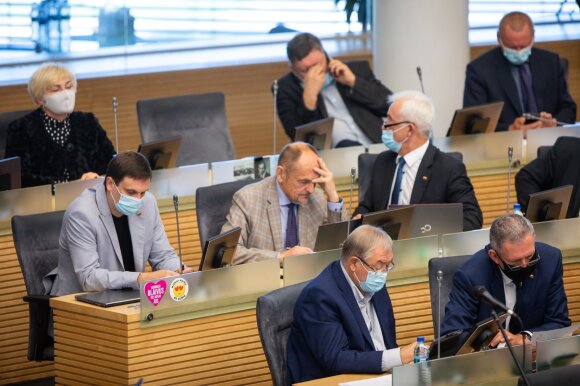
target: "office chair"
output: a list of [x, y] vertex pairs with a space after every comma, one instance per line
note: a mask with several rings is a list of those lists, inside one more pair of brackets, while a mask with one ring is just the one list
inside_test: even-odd
[[175, 165], [179, 166], [236, 159], [226, 116], [224, 93], [212, 93], [143, 100], [137, 101], [137, 109], [138, 121], [142, 142], [145, 143], [163, 140], [181, 136], [182, 141]]
[[272, 378], [274, 386], [286, 386], [289, 379], [287, 368], [287, 346], [290, 329], [293, 318], [294, 306], [299, 295], [308, 282], [297, 284], [277, 289], [258, 298], [256, 308], [256, 314], [259, 334]]
[[[571, 365], [569, 366], [553, 368], [531, 374], [527, 374], [526, 376], [529, 382], [530, 386], [550, 386], [557, 385], [576, 386], [580, 386], [580, 365]], [[525, 386], [526, 384], [521, 376], [518, 380], [518, 386]]]
[[9, 125], [14, 121], [26, 115], [33, 110], [18, 110], [20, 111], [2, 112], [0, 114], [0, 159], [3, 159], [5, 156], [5, 150], [7, 133]]
[[21, 188], [21, 166], [20, 157], [12, 157], [10, 158], [0, 159], [0, 191], [15, 189]]
[[226, 223], [226, 218], [231, 206], [233, 196], [238, 190], [247, 185], [259, 181], [257, 180], [241, 180], [198, 188], [196, 191], [196, 209], [198, 228], [201, 246], [203, 250], [206, 240], [221, 233], [222, 226]]
[[60, 231], [64, 214], [64, 211], [46, 213], [22, 216], [13, 216], [12, 221], [12, 230], [15, 248], [24, 278], [27, 294], [23, 299], [29, 304], [29, 332], [28, 359], [39, 361], [54, 359], [54, 343], [52, 337], [47, 334], [50, 317], [49, 295], [45, 295], [45, 289], [43, 283], [43, 277], [55, 268], [58, 264], [59, 242]]
[[430, 259], [428, 264], [429, 280], [429, 284], [431, 303], [432, 315], [434, 330], [434, 336], [437, 337], [439, 328], [438, 317], [438, 289], [437, 272], [442, 271], [441, 283], [440, 314], [443, 321], [445, 313], [445, 307], [449, 300], [449, 296], [452, 288], [453, 278], [454, 274], [458, 267], [462, 265], [471, 255], [464, 255], [466, 256], [440, 257]]

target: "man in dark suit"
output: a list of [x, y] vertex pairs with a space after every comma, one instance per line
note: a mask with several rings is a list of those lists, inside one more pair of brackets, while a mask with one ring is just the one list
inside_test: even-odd
[[379, 154], [373, 166], [370, 186], [367, 193], [361, 200], [355, 214], [363, 214], [387, 209], [390, 204], [401, 205], [435, 203], [463, 203], [463, 230], [481, 229], [482, 223], [482, 214], [464, 165], [462, 162], [444, 153], [429, 143], [428, 133], [432, 126], [434, 108], [430, 99], [420, 92], [410, 91], [395, 94], [391, 98], [392, 102], [383, 129], [383, 141], [389, 150]]
[[[557, 54], [534, 47], [534, 27], [529, 15], [519, 12], [512, 12], [502, 18], [498, 31], [498, 40], [499, 46], [484, 54], [467, 65], [463, 105], [467, 107], [504, 100], [503, 108], [496, 131], [521, 130], [556, 126], [556, 121], [571, 123], [576, 121], [576, 105], [569, 92], [564, 69]], [[529, 113], [540, 116], [542, 120], [526, 123], [523, 113]]]
[[332, 263], [318, 276], [304, 288], [295, 305], [293, 321], [288, 343], [288, 367], [291, 383], [302, 382], [313, 379], [346, 373], [381, 373], [395, 366], [408, 363], [413, 360], [414, 343], [398, 349], [396, 341], [395, 323], [392, 304], [385, 286], [387, 274], [394, 266], [393, 260], [392, 241], [383, 230], [366, 225], [358, 228], [349, 235], [344, 244], [340, 260]]
[[[490, 244], [475, 254], [455, 272], [453, 284], [441, 329], [442, 334], [457, 330], [463, 330], [465, 339], [477, 322], [489, 318], [492, 308], [472, 293], [474, 286], [484, 286], [490, 294], [518, 314], [522, 320], [523, 326], [513, 318], [507, 320], [508, 338], [512, 344], [522, 344], [525, 340], [530, 341], [534, 331], [544, 331], [566, 327], [571, 324], [568, 314], [566, 296], [563, 285], [563, 272], [561, 251], [549, 245], [535, 241], [535, 233], [532, 225], [523, 215], [509, 214], [498, 218], [492, 223], [490, 231]], [[499, 332], [491, 341], [490, 346], [495, 347], [500, 343], [504, 343], [503, 336]]]
[[312, 34], [304, 33], [295, 36], [287, 45], [287, 53], [290, 64], [291, 72], [278, 80], [277, 110], [285, 131], [292, 141], [295, 137], [295, 127], [328, 117], [334, 117], [333, 138], [333, 147], [353, 146], [362, 144], [367, 145], [380, 142], [381, 130], [381, 118], [385, 116], [387, 109], [387, 98], [392, 92], [377, 80], [366, 61], [356, 61], [345, 63], [327, 56], [319, 39]]
[[522, 168], [517, 174], [515, 178], [515, 182], [518, 201], [522, 206], [524, 213], [527, 207], [530, 194], [570, 184], [574, 186], [566, 217], [569, 218], [579, 217], [580, 213], [580, 138], [572, 137], [560, 137], [546, 154], [534, 160]]

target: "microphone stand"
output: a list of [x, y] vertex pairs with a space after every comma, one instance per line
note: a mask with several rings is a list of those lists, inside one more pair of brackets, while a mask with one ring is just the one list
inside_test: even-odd
[[118, 141], [118, 128], [117, 111], [118, 105], [117, 98], [113, 97], [112, 101], [112, 105], [114, 114], [114, 119], [115, 139], [115, 149], [118, 155], [119, 152]]
[[441, 358], [440, 353], [440, 347], [441, 341], [440, 343], [441, 333], [441, 289], [443, 276], [443, 272], [439, 269], [437, 272], [437, 282], [438, 286], [437, 299], [438, 303], [437, 310], [438, 313], [437, 318], [438, 327], [437, 332], [437, 343], [438, 341], [437, 347], [438, 351], [437, 353], [438, 357], [436, 358], [440, 359]]
[[423, 94], [425, 93], [423, 84], [422, 75], [422, 71], [420, 66], [417, 66], [417, 73], [420, 83]]
[[507, 194], [507, 212], [509, 213], [511, 209], [510, 204], [511, 178], [512, 168], [513, 150], [513, 146], [509, 146], [508, 149], [508, 173]]
[[277, 141], [276, 137], [277, 133], [277, 103], [278, 85], [278, 81], [274, 80], [272, 88], [274, 96], [274, 103], [273, 124], [273, 146], [272, 155], [276, 154], [276, 147]]
[[173, 200], [176, 218], [177, 235], [178, 241], [178, 246], [180, 265], [180, 274], [183, 274], [184, 265], [183, 264], [181, 247], [180, 234], [179, 218], [178, 211], [178, 205], [179, 205], [177, 193], [173, 195]]
[[349, 213], [353, 214], [352, 213], [352, 212], [353, 192], [353, 186], [355, 181], [356, 175], [356, 168], [352, 167], [354, 168], [351, 168], [351, 178], [350, 185], [349, 204]]
[[[530, 386], [530, 385], [525, 373], [517, 359], [513, 350], [513, 347], [508, 338], [505, 329], [500, 321], [499, 317], [497, 313], [492, 306], [492, 315], [499, 327], [505, 342], [521, 376], [524, 381], [526, 386]], [[521, 320], [517, 314], [513, 313], [511, 318], [515, 317], [519, 321], [521, 326], [523, 326]], [[523, 355], [523, 362], [525, 367], [525, 342], [524, 340]]]

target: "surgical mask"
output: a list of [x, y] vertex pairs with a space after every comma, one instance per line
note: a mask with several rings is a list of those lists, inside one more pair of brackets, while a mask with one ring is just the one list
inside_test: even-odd
[[121, 193], [115, 183], [114, 185], [120, 195], [120, 198], [118, 202], [115, 202], [112, 192], [111, 195], [115, 204], [116, 209], [121, 213], [127, 216], [129, 216], [137, 214], [141, 208], [141, 199], [135, 198]]
[[515, 65], [521, 65], [526, 62], [527, 62], [531, 54], [532, 46], [527, 47], [520, 50], [510, 49], [512, 48], [503, 47], [503, 54], [509, 62]]
[[383, 130], [382, 135], [381, 137], [383, 142], [388, 149], [394, 152], [399, 153], [403, 143], [407, 141], [408, 138], [401, 142], [397, 142], [394, 138], [394, 133], [397, 132], [410, 125], [411, 124], [407, 124], [403, 126], [396, 130]]
[[361, 264], [367, 272], [367, 276], [366, 280], [361, 282], [355, 274], [355, 276], [360, 285], [362, 290], [367, 293], [373, 294], [379, 291], [385, 287], [387, 276], [387, 271], [381, 272], [383, 271], [369, 271], [361, 260]]
[[43, 96], [45, 103], [45, 107], [55, 114], [70, 114], [74, 109], [75, 103], [76, 89], [67, 89], [48, 95], [48, 94]]

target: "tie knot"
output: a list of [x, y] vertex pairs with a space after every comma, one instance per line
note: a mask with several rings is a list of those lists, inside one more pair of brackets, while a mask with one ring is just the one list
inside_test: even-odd
[[399, 167], [401, 167], [405, 165], [405, 161], [404, 157], [400, 157], [398, 161], [397, 160]]
[[290, 203], [285, 205], [287, 206], [289, 210], [293, 210], [296, 206], [296, 204], [294, 203]]

